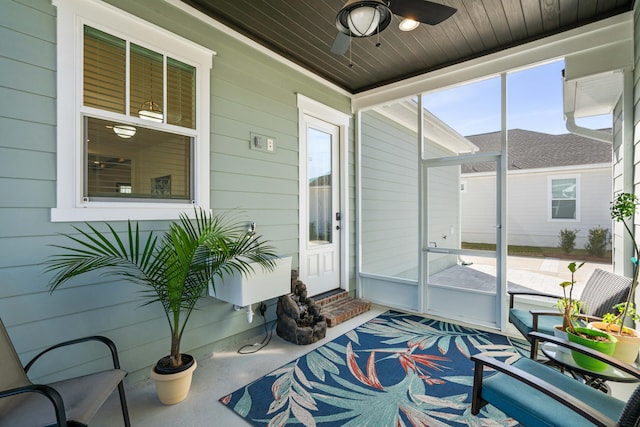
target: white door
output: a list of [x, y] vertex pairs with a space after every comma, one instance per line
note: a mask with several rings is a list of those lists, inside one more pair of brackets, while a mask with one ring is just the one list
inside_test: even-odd
[[317, 295], [340, 287], [340, 256], [341, 212], [339, 192], [340, 188], [339, 159], [340, 127], [304, 114], [304, 132], [301, 151], [305, 151], [306, 162], [302, 162], [301, 167], [306, 169], [306, 177], [301, 196], [301, 211], [304, 225], [301, 229], [300, 278], [306, 285], [309, 296]]
[[[502, 176], [501, 157], [498, 153], [488, 153], [423, 160], [423, 175], [425, 179], [424, 224], [425, 237], [423, 248], [425, 283], [424, 303], [425, 313], [491, 327], [503, 328], [506, 292], [506, 245], [502, 244], [504, 237], [503, 225], [505, 216], [504, 189]], [[475, 241], [473, 233], [466, 235], [460, 220], [462, 209], [474, 212], [474, 221], [483, 231], [483, 235], [494, 235], [495, 249], [480, 250], [462, 249], [462, 243]], [[461, 165], [466, 164], [481, 170], [490, 162], [494, 162], [496, 173], [483, 175], [483, 182], [477, 182], [471, 190], [467, 192], [466, 182], [460, 180]], [[485, 267], [476, 268], [471, 260], [478, 257], [488, 260]]]

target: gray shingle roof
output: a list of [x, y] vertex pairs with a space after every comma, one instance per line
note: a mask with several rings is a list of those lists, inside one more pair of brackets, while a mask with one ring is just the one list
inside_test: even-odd
[[[612, 144], [570, 134], [555, 135], [520, 129], [509, 130], [508, 138], [508, 156], [509, 170], [542, 168], [605, 163], [610, 163], [612, 159]], [[495, 152], [500, 150], [500, 131], [466, 137], [479, 148], [479, 152]], [[462, 165], [462, 173], [495, 171], [495, 162]]]

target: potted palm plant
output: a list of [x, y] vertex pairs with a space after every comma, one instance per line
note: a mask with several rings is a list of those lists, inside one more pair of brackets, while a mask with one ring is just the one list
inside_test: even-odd
[[[264, 269], [273, 271], [276, 255], [272, 247], [242, 224], [223, 215], [216, 216], [201, 209], [196, 209], [194, 221], [183, 213], [177, 222], [171, 223], [168, 231], [159, 239], [152, 232], [146, 235], [129, 221], [127, 235], [124, 241], [111, 225], [107, 224], [108, 231], [102, 232], [88, 223], [87, 230], [74, 227], [79, 235], [65, 234], [76, 244], [72, 246], [55, 245], [62, 253], [50, 256], [45, 262], [47, 272], [56, 272], [49, 282], [49, 288], [52, 292], [74, 277], [97, 270], [142, 286], [142, 295], [147, 300], [143, 305], [161, 302], [170, 328], [171, 343], [169, 355], [160, 359], [152, 370], [159, 398], [165, 404], [178, 403], [186, 398], [191, 382], [191, 375], [196, 366], [196, 360], [190, 355], [181, 353], [180, 344], [188, 321], [199, 299], [207, 294], [208, 287], [215, 277], [221, 280], [225, 274], [241, 273], [245, 275], [253, 273], [252, 263], [256, 263]], [[183, 384], [176, 392], [172, 387], [174, 377]]]
[[616, 222], [622, 223], [626, 231], [632, 239], [633, 249], [631, 260], [633, 267], [633, 274], [632, 283], [626, 301], [613, 307], [613, 311], [604, 315], [602, 322], [592, 322], [590, 326], [613, 334], [618, 340], [613, 356], [628, 363], [632, 363], [637, 359], [640, 346], [640, 331], [628, 326], [624, 326], [625, 319], [630, 319], [634, 322], [640, 320], [640, 316], [636, 312], [633, 301], [638, 281], [639, 270], [638, 265], [639, 248], [630, 224], [637, 211], [638, 200], [634, 193], [621, 193], [613, 200], [611, 208], [611, 218]]

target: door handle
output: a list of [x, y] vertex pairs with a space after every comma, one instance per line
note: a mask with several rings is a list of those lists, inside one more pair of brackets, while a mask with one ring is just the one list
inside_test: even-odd
[[427, 252], [440, 253], [446, 253], [446, 254], [450, 253], [448, 249], [444, 248], [441, 248], [430, 247], [423, 249], [423, 250]]

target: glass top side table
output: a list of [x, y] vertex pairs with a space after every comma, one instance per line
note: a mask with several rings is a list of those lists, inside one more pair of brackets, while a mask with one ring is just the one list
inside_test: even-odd
[[578, 365], [573, 358], [570, 350], [562, 348], [554, 343], [544, 342], [540, 347], [543, 354], [555, 365], [567, 371], [575, 378], [583, 381], [588, 385], [610, 394], [610, 390], [605, 381], [623, 382], [630, 383], [640, 381], [638, 378], [609, 365], [604, 371], [597, 372], [586, 369]]

